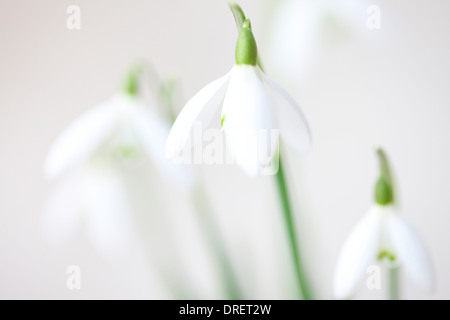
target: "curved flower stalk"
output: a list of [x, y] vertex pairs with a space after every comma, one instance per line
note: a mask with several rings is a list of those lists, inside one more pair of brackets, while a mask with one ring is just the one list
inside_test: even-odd
[[[434, 286], [434, 276], [431, 261], [425, 246], [419, 236], [409, 224], [397, 214], [394, 204], [394, 198], [392, 182], [387, 162], [383, 150], [377, 150], [380, 160], [380, 175], [375, 187], [375, 203], [364, 217], [353, 229], [345, 242], [338, 260], [334, 280], [334, 291], [337, 298], [342, 299], [351, 298], [356, 292], [369, 266], [377, 261], [383, 261], [391, 272], [402, 266], [411, 279], [420, 287], [427, 292], [431, 292]], [[396, 293], [398, 289], [390, 282], [390, 290], [394, 290], [392, 295], [390, 292], [390, 298], [397, 299]]]
[[85, 225], [93, 243], [100, 253], [107, 258], [112, 258], [131, 246], [133, 239], [133, 226], [130, 201], [125, 187], [119, 175], [116, 165], [125, 161], [138, 161], [143, 158], [149, 158], [155, 167], [164, 175], [170, 176], [176, 185], [190, 186], [192, 182], [188, 172], [184, 168], [175, 165], [164, 158], [164, 146], [169, 130], [168, 124], [143, 102], [137, 95], [139, 70], [134, 69], [127, 77], [123, 90], [80, 116], [55, 140], [48, 153], [45, 163], [45, 176], [51, 180], [65, 176], [49, 199], [43, 218], [44, 232], [55, 242], [62, 242], [72, 234], [81, 223]]
[[236, 45], [235, 59], [236, 63], [226, 75], [208, 84], [189, 100], [177, 118], [170, 132], [166, 145], [165, 153], [167, 158], [177, 158], [185, 147], [190, 147], [191, 136], [197, 123], [201, 123], [203, 132], [215, 124], [221, 126], [225, 135], [228, 148], [239, 167], [252, 176], [260, 174], [267, 161], [260, 156], [268, 154], [268, 159], [273, 159], [278, 147], [278, 141], [267, 143], [267, 135], [278, 129], [281, 139], [300, 152], [307, 152], [310, 147], [310, 131], [305, 116], [296, 102], [282, 87], [265, 75], [257, 65], [257, 47], [251, 28], [249, 20], [244, 20]]

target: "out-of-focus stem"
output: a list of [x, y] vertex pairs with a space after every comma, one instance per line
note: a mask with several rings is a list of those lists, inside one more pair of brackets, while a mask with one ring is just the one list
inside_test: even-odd
[[211, 246], [210, 249], [219, 265], [222, 278], [223, 287], [225, 288], [227, 299], [234, 300], [238, 300], [242, 299], [238, 283], [222, 239], [220, 230], [213, 216], [211, 206], [208, 200], [208, 196], [206, 195], [203, 187], [199, 181], [194, 189], [194, 201], [201, 225], [205, 237]]
[[300, 256], [299, 250], [297, 242], [297, 237], [295, 227], [295, 223], [293, 218], [293, 214], [291, 208], [286, 181], [284, 175], [281, 159], [280, 156], [279, 163], [279, 168], [277, 173], [275, 177], [277, 184], [279, 196], [283, 213], [283, 218], [287, 232], [290, 249], [290, 253], [292, 258], [295, 270], [297, 285], [301, 295], [304, 300], [310, 300], [311, 296], [307, 286], [306, 280], [302, 271], [301, 261]]
[[398, 300], [400, 299], [399, 278], [399, 269], [396, 267], [389, 267], [387, 268], [388, 280], [388, 299], [391, 300]]

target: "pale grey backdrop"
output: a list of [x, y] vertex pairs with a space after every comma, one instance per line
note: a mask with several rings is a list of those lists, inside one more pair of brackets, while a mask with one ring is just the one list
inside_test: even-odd
[[[76, 116], [111, 95], [118, 86], [123, 71], [133, 59], [141, 57], [151, 61], [160, 73], [174, 75], [181, 80], [183, 102], [204, 85], [227, 72], [233, 63], [236, 29], [224, 0], [110, 1], [61, 1], [1, 0], [0, 8], [0, 298], [142, 298], [153, 297], [138, 268], [133, 263], [113, 266], [102, 260], [92, 247], [82, 231], [64, 247], [56, 248], [46, 242], [39, 228], [39, 221], [45, 200], [53, 186], [43, 178], [43, 161], [51, 142]], [[310, 122], [313, 134], [313, 151], [305, 156], [287, 150], [289, 169], [304, 254], [308, 256], [307, 266], [318, 298], [332, 298], [332, 277], [339, 250], [349, 231], [369, 207], [377, 165], [373, 150], [376, 145], [383, 145], [391, 159], [398, 180], [401, 214], [414, 225], [428, 245], [434, 262], [438, 281], [435, 293], [429, 297], [404, 278], [404, 297], [414, 299], [431, 298], [446, 299], [450, 297], [450, 258], [448, 253], [450, 216], [450, 92], [450, 43], [449, 1], [375, 0], [367, 3], [379, 5], [382, 15], [382, 30], [370, 31], [363, 26], [359, 38], [347, 41], [342, 45], [324, 46], [310, 63], [310, 68], [296, 78], [289, 69], [281, 70], [273, 53], [274, 25], [278, 20], [277, 1], [242, 0], [241, 4], [250, 17], [267, 73], [287, 88], [300, 103]], [[204, 176], [217, 210], [225, 212], [233, 210], [276, 211], [277, 206], [269, 176], [251, 180], [234, 168], [204, 167]], [[82, 269], [82, 291], [66, 290], [66, 267], [77, 263]], [[81, 30], [70, 31], [66, 27], [66, 9], [71, 3], [81, 7]], [[374, 298], [382, 295], [364, 289], [358, 298]], [[171, 201], [172, 210], [185, 210], [183, 201]]]

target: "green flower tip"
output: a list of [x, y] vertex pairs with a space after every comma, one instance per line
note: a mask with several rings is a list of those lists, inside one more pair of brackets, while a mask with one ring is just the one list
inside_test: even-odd
[[122, 91], [125, 93], [131, 96], [135, 96], [138, 94], [139, 88], [139, 79], [142, 68], [139, 66], [135, 66], [131, 68], [130, 69], [124, 79]]
[[374, 193], [376, 203], [380, 205], [385, 205], [392, 204], [394, 200], [392, 182], [390, 170], [387, 158], [384, 152], [381, 148], [377, 148], [376, 151], [379, 161], [379, 177], [376, 183], [375, 188], [375, 195]]
[[252, 32], [250, 22], [247, 18], [243, 23], [242, 28], [239, 34], [236, 46], [235, 55], [235, 59], [236, 65], [248, 65], [257, 66], [257, 47], [255, 39]]

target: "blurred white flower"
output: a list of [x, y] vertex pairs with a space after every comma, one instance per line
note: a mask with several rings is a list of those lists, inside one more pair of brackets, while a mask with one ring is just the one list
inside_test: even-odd
[[81, 164], [107, 144], [110, 150], [114, 151], [126, 158], [142, 152], [148, 155], [156, 166], [166, 174], [172, 175], [179, 182], [190, 183], [185, 172], [165, 159], [163, 155], [165, 141], [169, 131], [168, 124], [135, 97], [120, 93], [103, 103], [86, 112], [76, 120], [59, 136], [50, 149], [45, 165], [45, 173], [47, 178], [52, 179], [67, 170]]
[[[248, 22], [246, 23], [240, 33], [236, 47], [236, 64], [229, 73], [207, 85], [189, 100], [177, 118], [170, 132], [166, 145], [165, 153], [167, 158], [173, 158], [179, 155], [189, 142], [197, 122], [203, 123], [202, 131], [207, 130], [213, 120], [223, 128], [229, 149], [239, 166], [250, 175], [257, 175], [262, 165], [260, 157], [262, 153], [269, 153], [272, 157], [276, 151], [277, 145], [269, 145], [259, 142], [259, 138], [267, 139], [263, 135], [271, 132], [271, 130], [279, 129], [281, 138], [293, 147], [302, 152], [307, 152], [310, 147], [310, 132], [306, 119], [297, 103], [283, 88], [265, 75], [256, 64], [257, 56], [256, 44]], [[218, 117], [220, 109], [222, 117]]]
[[133, 234], [134, 230], [132, 215], [132, 211], [126, 191], [119, 177], [110, 167], [95, 163], [88, 163], [83, 167], [69, 174], [57, 187], [48, 199], [42, 219], [42, 225], [45, 236], [54, 244], [64, 244], [76, 231], [82, 224], [95, 248], [105, 258], [112, 259], [122, 254], [128, 249], [134, 240]]
[[169, 130], [168, 125], [136, 97], [125, 93], [119, 93], [100, 105], [93, 108], [78, 118], [59, 136], [51, 147], [45, 163], [45, 174], [48, 179], [53, 179], [66, 172], [68, 174], [56, 189], [48, 201], [43, 218], [43, 227], [46, 235], [55, 242], [61, 242], [74, 232], [77, 226], [83, 221], [95, 246], [104, 256], [111, 257], [130, 245], [133, 233], [132, 212], [126, 189], [114, 165], [120, 160], [135, 160], [147, 155], [163, 175], [170, 175], [180, 185], [186, 186], [190, 184], [190, 178], [185, 170], [164, 158], [164, 146]]
[[375, 203], [359, 224], [354, 227], [341, 250], [334, 277], [334, 292], [336, 297], [340, 299], [347, 299], [355, 294], [369, 266], [377, 260], [386, 263], [389, 268], [396, 268], [402, 266], [413, 281], [420, 287], [426, 291], [431, 292], [434, 286], [434, 275], [431, 260], [424, 244], [414, 230], [408, 223], [398, 216], [394, 207], [394, 198], [392, 178], [387, 160], [383, 150], [377, 149], [380, 165], [380, 175], [375, 186]]
[[320, 52], [328, 47], [337, 46], [361, 36], [366, 28], [368, 2], [357, 0], [288, 0], [279, 2], [279, 6], [271, 25], [269, 53], [268, 58], [275, 71], [280, 71], [283, 75], [297, 80], [305, 75], [309, 67], [314, 64], [315, 58], [320, 55]]
[[377, 260], [385, 260], [393, 266], [401, 265], [416, 284], [426, 291], [431, 292], [434, 284], [434, 279], [432, 267], [429, 255], [422, 241], [409, 224], [397, 215], [392, 205], [383, 206], [374, 205], [362, 220], [351, 232], [342, 249], [338, 262], [334, 280], [334, 291], [337, 298], [342, 299], [349, 298], [354, 295], [366, 272], [367, 268]]

